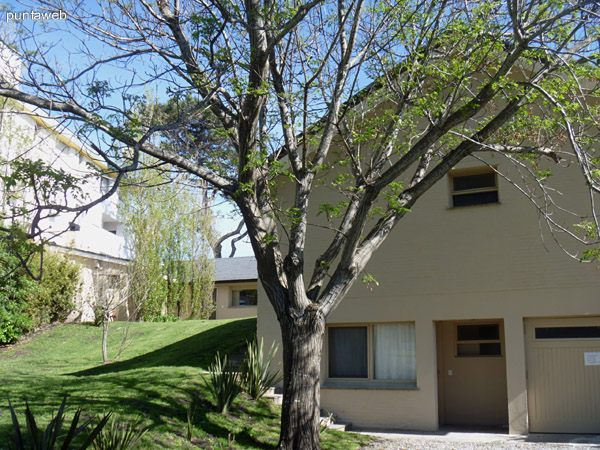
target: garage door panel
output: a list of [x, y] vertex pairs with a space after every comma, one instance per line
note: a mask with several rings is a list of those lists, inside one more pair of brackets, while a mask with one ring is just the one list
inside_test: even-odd
[[583, 324], [597, 323], [599, 319], [548, 319], [541, 321], [527, 321], [527, 354], [529, 426], [530, 432], [600, 433], [600, 365], [586, 365], [584, 356], [586, 352], [600, 352], [600, 338], [535, 339], [535, 328], [551, 326], [579, 326]]

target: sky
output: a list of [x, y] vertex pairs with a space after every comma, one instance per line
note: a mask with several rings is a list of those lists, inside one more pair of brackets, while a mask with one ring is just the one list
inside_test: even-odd
[[[30, 7], [14, 0], [4, 1], [0, 1], [0, 29], [11, 32], [12, 24], [20, 20], [24, 20], [26, 26], [34, 25], [42, 28], [44, 20], [55, 22], [56, 20], [60, 21], [63, 14], [59, 10], [53, 15], [40, 9]], [[231, 202], [218, 202], [214, 209], [216, 217], [215, 224], [217, 233], [224, 234], [235, 229], [240, 218], [234, 212]], [[253, 253], [251, 247], [247, 238], [236, 243], [236, 256], [251, 256]], [[72, 54], [66, 55], [68, 45], [54, 47], [59, 59], [63, 59], [66, 61], [73, 57]], [[165, 88], [159, 85], [145, 87], [150, 91], [155, 92], [158, 97], [165, 94]], [[223, 247], [223, 255], [228, 256], [231, 250], [230, 243], [226, 242]], [[94, 42], [87, 42], [93, 51]], [[65, 52], [65, 56], [61, 57], [61, 52]], [[51, 25], [60, 25], [58, 22]], [[44, 19], [43, 13], [47, 14]], [[139, 68], [142, 72], [144, 68]], [[109, 75], [114, 76], [114, 72]]]

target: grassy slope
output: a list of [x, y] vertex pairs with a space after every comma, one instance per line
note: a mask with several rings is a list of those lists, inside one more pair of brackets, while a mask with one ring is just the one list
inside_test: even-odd
[[[174, 323], [133, 323], [129, 333], [131, 339], [119, 362], [103, 366], [101, 355], [101, 329], [88, 325], [61, 325], [0, 353], [0, 449], [4, 445], [3, 438], [11, 430], [6, 394], [10, 394], [11, 399], [18, 412], [22, 413], [26, 399], [42, 425], [48, 423], [52, 410], [56, 410], [64, 393], [68, 394], [68, 405], [72, 411], [79, 405], [89, 414], [98, 414], [110, 410], [130, 419], [138, 415], [145, 418], [150, 431], [145, 437], [144, 447], [149, 449], [162, 448], [198, 449], [227, 448], [228, 436], [235, 436], [235, 448], [270, 449], [277, 443], [279, 408], [267, 401], [254, 402], [244, 396], [237, 400], [230, 415], [223, 416], [214, 412], [212, 401], [203, 384], [203, 374], [217, 350], [222, 354], [233, 351], [255, 334], [256, 319], [244, 319], [231, 321], [185, 321]], [[366, 438], [349, 434], [326, 432], [323, 439], [323, 449], [356, 449]], [[120, 341], [124, 323], [111, 323], [109, 339], [109, 356], [115, 354]], [[190, 402], [195, 412], [193, 418], [195, 439], [190, 443], [185, 439], [187, 415], [187, 409]]]

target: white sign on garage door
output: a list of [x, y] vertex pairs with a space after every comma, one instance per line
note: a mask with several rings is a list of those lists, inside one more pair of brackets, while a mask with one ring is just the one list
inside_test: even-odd
[[529, 432], [564, 433], [600, 433], [600, 317], [588, 318], [526, 319], [527, 379], [529, 421]]
[[586, 367], [587, 366], [591, 366], [600, 365], [600, 352], [584, 352], [584, 358]]

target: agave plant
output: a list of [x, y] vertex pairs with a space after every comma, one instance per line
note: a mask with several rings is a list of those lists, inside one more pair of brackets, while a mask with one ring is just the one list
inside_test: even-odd
[[138, 418], [130, 422], [125, 421], [114, 415], [111, 420], [93, 440], [93, 444], [94, 450], [131, 450], [135, 448], [137, 444], [148, 431], [143, 425], [143, 420]]
[[8, 399], [14, 434], [11, 438], [12, 442], [8, 443], [10, 449], [19, 450], [53, 450], [57, 449], [64, 450], [75, 448], [73, 443], [76, 437], [85, 431], [90, 431], [84, 441], [76, 448], [79, 450], [83, 450], [87, 449], [106, 424], [112, 414], [110, 412], [103, 417], [95, 427], [88, 429], [93, 419], [89, 419], [80, 424], [80, 420], [82, 411], [80, 407], [77, 409], [70, 424], [67, 432], [63, 434], [63, 427], [65, 424], [65, 414], [66, 400], [67, 396], [65, 395], [56, 415], [54, 415], [45, 430], [39, 429], [33, 413], [27, 401], [25, 410], [26, 424], [26, 432], [22, 434], [15, 410], [9, 398]]
[[273, 343], [268, 353], [264, 354], [264, 347], [262, 338], [259, 345], [255, 339], [247, 343], [247, 356], [242, 365], [241, 370], [242, 385], [247, 393], [255, 399], [261, 398], [267, 391], [270, 387], [282, 380], [279, 370], [271, 371], [270, 367], [277, 351], [277, 346]]
[[218, 351], [214, 361], [209, 367], [210, 374], [205, 382], [206, 386], [216, 399], [217, 404], [217, 408], [222, 414], [226, 414], [229, 410], [235, 399], [241, 391], [238, 373], [234, 371], [230, 365], [228, 365], [227, 356], [220, 357]]

